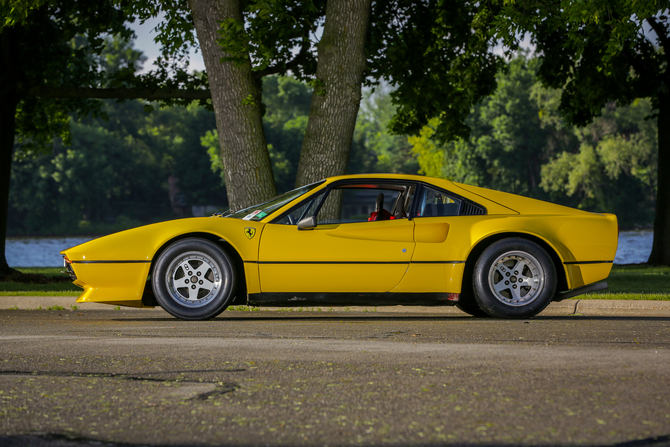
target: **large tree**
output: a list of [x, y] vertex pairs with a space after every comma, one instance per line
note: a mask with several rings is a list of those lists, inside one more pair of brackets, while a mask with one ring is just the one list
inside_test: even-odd
[[[105, 36], [118, 35], [128, 39], [134, 34], [127, 26], [130, 17], [120, 4], [112, 0], [106, 0], [93, 3], [74, 0], [37, 0], [30, 2], [15, 0], [0, 2], [0, 253], [0, 274], [10, 273], [4, 254], [11, 167], [15, 145], [22, 151], [36, 151], [48, 149], [55, 136], [69, 142], [69, 120], [71, 116], [83, 116], [100, 111], [99, 103], [92, 98], [132, 98], [165, 99], [180, 97], [192, 99], [206, 99], [210, 92], [198, 88], [201, 84], [197, 79], [182, 72], [181, 78], [170, 78], [165, 70], [140, 78], [134, 76], [137, 67], [132, 62], [128, 65], [117, 65], [113, 73], [104, 69], [104, 63], [98, 58], [105, 48]], [[185, 91], [180, 88], [188, 84], [194, 88]]]
[[[406, 0], [277, 0], [269, 2], [258, 0], [196, 0], [116, 2], [112, 0], [87, 7], [78, 1], [37, 0], [28, 4], [17, 0], [3, 4], [3, 68], [33, 75], [9, 75], [12, 87], [2, 93], [15, 110], [5, 110], [3, 123], [12, 123], [11, 116], [21, 116], [22, 104], [39, 97], [40, 105], [33, 109], [48, 117], [67, 117], [66, 111], [87, 111], [87, 97], [168, 99], [177, 96], [191, 99], [208, 97], [209, 91], [196, 88], [207, 82], [207, 77], [190, 78], [182, 65], [177, 75], [169, 76], [175, 62], [183, 61], [188, 47], [196, 44], [194, 29], [205, 60], [215, 112], [230, 204], [234, 210], [268, 198], [276, 192], [262, 124], [263, 107], [260, 79], [266, 75], [291, 73], [303, 80], [309, 80], [313, 88], [312, 104], [298, 172], [298, 185], [325, 176], [345, 173], [363, 83], [373, 85], [384, 79], [396, 88], [392, 95], [397, 112], [391, 128], [398, 133], [415, 133], [434, 116], [442, 117], [439, 135], [445, 137], [468, 134], [463, 122], [471, 105], [494, 89], [497, 58], [490, 50], [493, 42], [489, 32], [491, 12], [485, 2], [432, 0], [421, 2]], [[102, 33], [129, 32], [123, 25], [128, 16], [146, 19], [162, 15], [157, 38], [164, 47], [158, 68], [150, 77], [138, 78], [127, 72], [103, 84], [95, 65], [82, 55], [87, 51], [96, 53]], [[31, 62], [30, 48], [41, 46], [46, 62], [27, 72], [20, 64], [10, 68], [13, 59]], [[10, 161], [14, 132], [8, 129], [5, 148], [0, 150]], [[85, 51], [71, 45], [77, 34], [89, 38]], [[5, 38], [17, 48], [5, 52]], [[44, 30], [55, 29], [53, 38], [43, 36]], [[183, 93], [184, 84], [195, 88]], [[45, 21], [35, 23], [41, 13]], [[50, 109], [46, 104], [61, 104]], [[53, 71], [44, 69], [52, 63]]]
[[[97, 70], [91, 69], [88, 56], [102, 48], [102, 39], [95, 39], [103, 33], [131, 33], [124, 26], [123, 15], [108, 1], [86, 7], [73, 1], [66, 1], [59, 5], [45, 5], [35, 8], [16, 2], [1, 2], [0, 7], [0, 140], [0, 248], [3, 255], [0, 261], [0, 274], [9, 271], [4, 255], [10, 177], [15, 136], [18, 132], [18, 142], [33, 150], [56, 135], [68, 139], [67, 111], [89, 112], [92, 104], [78, 100], [44, 99], [31, 94], [33, 89], [48, 89], [52, 87], [91, 85], [97, 80]], [[76, 42], [76, 36], [88, 34], [92, 39], [84, 45]]]
[[609, 102], [627, 105], [637, 98], [650, 98], [658, 120], [658, 177], [653, 247], [648, 263], [670, 265], [670, 176], [666, 175], [670, 168], [670, 35], [667, 10], [670, 6], [669, 1], [639, 2], [620, 0], [604, 2], [589, 0], [581, 2], [557, 1], [520, 1], [505, 4], [496, 20], [499, 36], [513, 49], [518, 43], [518, 37], [529, 32], [541, 61], [538, 73], [546, 86], [563, 89], [560, 107], [563, 116], [570, 122], [577, 125], [586, 125], [603, 110], [603, 106]]
[[[297, 176], [298, 185], [345, 172], [359, 105], [366, 59], [364, 51], [369, 20], [371, 0], [345, 0], [325, 2], [311, 1], [245, 2], [237, 0], [221, 0], [214, 2], [202, 0], [189, 0], [194, 22], [207, 70], [214, 108], [217, 113], [217, 125], [225, 176], [231, 208], [237, 209], [271, 197], [276, 191], [262, 123], [263, 108], [260, 79], [268, 74], [293, 72], [301, 78], [313, 77], [314, 94]], [[313, 40], [320, 20], [324, 21], [322, 35], [318, 44]]]
[[327, 176], [345, 174], [363, 84], [375, 85], [383, 78], [394, 87], [393, 100], [398, 107], [393, 129], [397, 132], [416, 132], [433, 116], [444, 117], [441, 135], [466, 134], [468, 128], [462, 124], [471, 104], [493, 90], [497, 58], [491, 52], [492, 41], [488, 30], [491, 14], [486, 5], [478, 2], [430, 0], [422, 3], [406, 0], [377, 1], [363, 0], [287, 0], [265, 1], [219, 0], [215, 1], [189, 0], [189, 5], [208, 72], [231, 208], [239, 208], [269, 197], [274, 191], [270, 160], [268, 156], [261, 121], [264, 111], [260, 79], [266, 75], [291, 73], [299, 79], [309, 81], [313, 89], [311, 110], [302, 148], [296, 183], [301, 185]]

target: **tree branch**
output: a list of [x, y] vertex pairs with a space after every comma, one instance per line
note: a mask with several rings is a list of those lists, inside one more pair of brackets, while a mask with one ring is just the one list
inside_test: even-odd
[[654, 31], [657, 35], [658, 39], [664, 50], [667, 55], [670, 50], [670, 39], [668, 39], [667, 31], [668, 31], [666, 27], [660, 23], [658, 21], [655, 17], [648, 17], [646, 20], [650, 25]]
[[621, 53], [627, 61], [632, 67], [639, 76], [645, 79], [649, 79], [647, 78], [654, 75], [644, 66], [643, 62], [639, 60], [636, 56], [636, 54], [632, 53], [630, 49], [626, 48]]
[[97, 99], [135, 99], [158, 100], [176, 99], [197, 100], [208, 99], [212, 97], [209, 89], [204, 89], [152, 88], [99, 88], [77, 87], [33, 87], [27, 90], [27, 96], [33, 97], [52, 98]]
[[305, 39], [303, 39], [300, 50], [292, 60], [285, 64], [268, 67], [263, 70], [254, 72], [254, 78], [259, 79], [272, 74], [284, 73], [289, 70], [297, 66], [305, 61], [307, 55], [311, 45], [308, 37]]

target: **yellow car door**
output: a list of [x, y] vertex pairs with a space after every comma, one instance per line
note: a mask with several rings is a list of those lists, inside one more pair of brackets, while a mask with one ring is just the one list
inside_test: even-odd
[[382, 205], [384, 220], [367, 221], [375, 204], [375, 197], [385, 195], [388, 210], [400, 203], [406, 187], [395, 185], [346, 184], [341, 190], [335, 188], [325, 200], [316, 216], [317, 224], [313, 229], [299, 230], [294, 218], [268, 224], [264, 229], [260, 243], [259, 261], [261, 293], [291, 293], [295, 292], [314, 293], [381, 293], [390, 291], [400, 282], [407, 270], [414, 250], [414, 223], [397, 212], [399, 218], [391, 220], [390, 213]]

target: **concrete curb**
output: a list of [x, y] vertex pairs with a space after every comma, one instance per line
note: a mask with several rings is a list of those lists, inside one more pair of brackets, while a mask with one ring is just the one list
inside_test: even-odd
[[[584, 316], [622, 316], [635, 317], [639, 316], [654, 317], [670, 317], [670, 301], [619, 300], [575, 299], [571, 299], [560, 302], [551, 303], [539, 316], [567, 316], [571, 315]], [[114, 310], [113, 306], [96, 303], [76, 303], [76, 296], [0, 296], [0, 309], [40, 309], [44, 310], [55, 307], [60, 307], [66, 310], [72, 310], [72, 306], [77, 306], [77, 310]], [[375, 307], [351, 306], [346, 308], [336, 307], [332, 309], [336, 311], [394, 313], [426, 313], [459, 316], [467, 315], [453, 306], [436, 307], [420, 306], [385, 306]], [[268, 307], [261, 309], [266, 311], [287, 310], [287, 308]], [[134, 308], [123, 307], [124, 310], [134, 310]], [[330, 307], [324, 306], [321, 310], [326, 311]], [[136, 309], [141, 312], [147, 309]], [[307, 311], [312, 308], [302, 308]]]

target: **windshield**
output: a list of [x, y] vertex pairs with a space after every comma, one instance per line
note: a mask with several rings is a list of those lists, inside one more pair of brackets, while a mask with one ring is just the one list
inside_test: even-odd
[[323, 180], [318, 182], [295, 189], [275, 197], [269, 201], [246, 208], [224, 216], [227, 217], [248, 220], [259, 221], [290, 202], [312, 190], [323, 183], [326, 180]]

